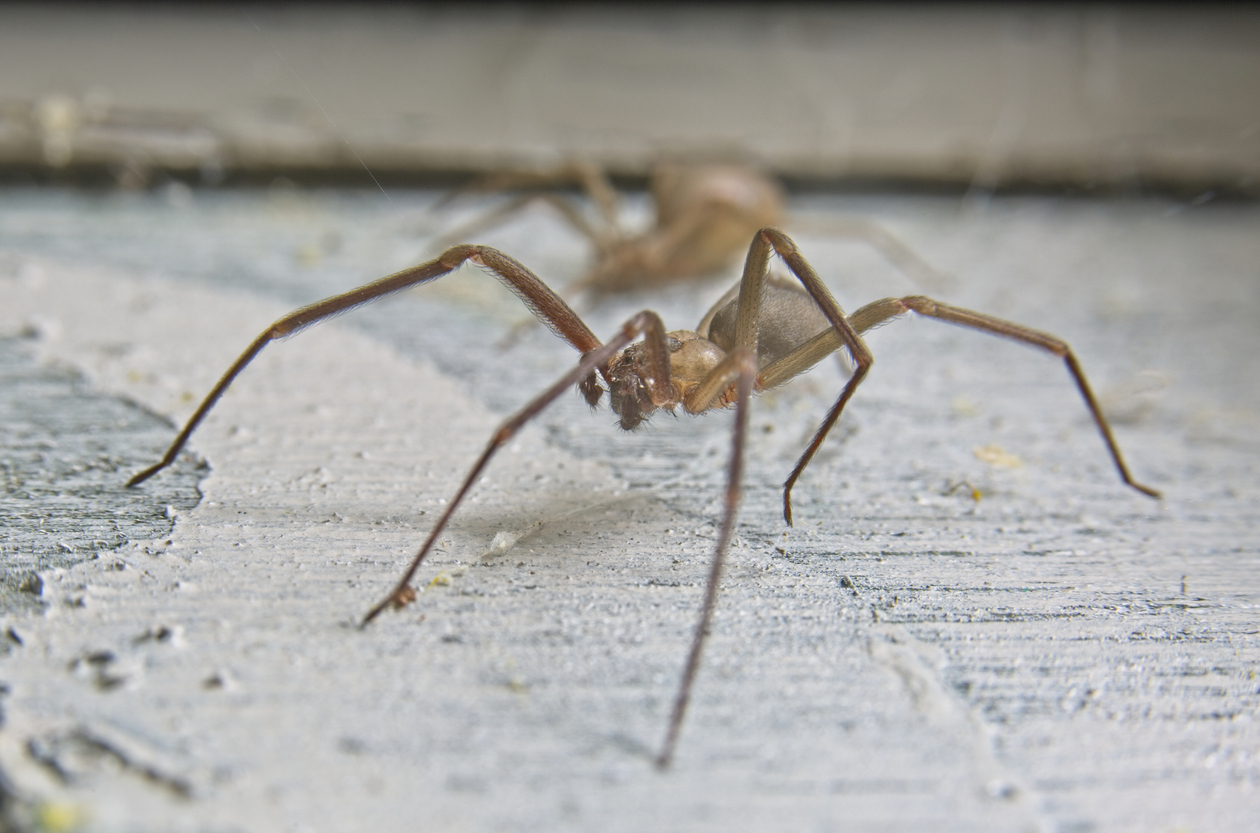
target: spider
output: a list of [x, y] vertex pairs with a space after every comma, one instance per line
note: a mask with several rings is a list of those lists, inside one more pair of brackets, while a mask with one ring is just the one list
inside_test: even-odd
[[[440, 236], [437, 248], [466, 240], [500, 223], [533, 202], [545, 202], [592, 245], [595, 263], [563, 290], [568, 298], [584, 297], [584, 306], [598, 301], [604, 295], [652, 288], [712, 276], [733, 264], [746, 249], [749, 238], [761, 228], [780, 225], [784, 218], [782, 187], [773, 179], [752, 167], [728, 163], [659, 163], [653, 168], [649, 184], [655, 213], [650, 227], [638, 234], [629, 231], [620, 215], [617, 193], [604, 170], [590, 161], [573, 160], [556, 169], [539, 173], [505, 172], [484, 176], [438, 200], [431, 209], [436, 211], [464, 193], [528, 189], [501, 205]], [[924, 285], [940, 284], [943, 277], [885, 229], [856, 216], [829, 220], [824, 230], [828, 235], [854, 239], [873, 246], [911, 278]], [[575, 182], [596, 206], [600, 222], [592, 223], [573, 201], [563, 196], [534, 189], [562, 182]]]
[[[569, 305], [521, 263], [495, 249], [477, 245], [456, 245], [435, 259], [294, 311], [263, 331], [231, 365], [195, 411], [159, 462], [133, 476], [127, 484], [133, 487], [170, 465], [200, 422], [233, 381], [267, 344], [346, 310], [447, 275], [466, 262], [485, 268], [520, 297], [539, 319], [582, 355], [576, 366], [517, 411], [498, 428], [393, 589], [364, 615], [364, 627], [388, 608], [403, 608], [417, 598], [410, 583], [449, 521], [493, 456], [520, 428], [575, 384], [590, 406], [597, 406], [605, 391], [623, 429], [631, 430], [661, 408], [694, 414], [735, 406], [722, 518], [699, 613], [657, 764], [664, 769], [671, 763], [699, 665], [740, 498], [742, 466], [750, 396], [782, 384], [838, 350], [847, 351], [855, 369], [783, 485], [783, 519], [792, 524], [791, 491], [870, 369], [873, 360], [861, 334], [881, 323], [910, 312], [1021, 342], [1064, 359], [1124, 484], [1157, 499], [1160, 493], [1134, 480], [1075, 355], [1063, 340], [1027, 327], [916, 295], [875, 301], [847, 316], [789, 237], [779, 230], [764, 227], [753, 235], [740, 283], [710, 310], [695, 331], [667, 331], [657, 313], [644, 310], [631, 318], [605, 343], [601, 343]], [[771, 276], [768, 269], [772, 253], [782, 260], [797, 280]]]
[[[600, 295], [708, 276], [725, 268], [739, 256], [751, 234], [761, 227], [779, 225], [782, 213], [782, 190], [774, 180], [750, 167], [732, 164], [658, 164], [651, 173], [650, 188], [655, 211], [652, 226], [638, 235], [627, 230], [620, 214], [617, 194], [604, 169], [586, 160], [573, 160], [554, 170], [538, 173], [505, 172], [481, 177], [437, 202], [433, 209], [443, 207], [460, 193], [530, 189], [503, 204], [441, 236], [446, 244], [466, 240], [497, 224], [533, 202], [542, 201], [553, 207], [575, 230], [590, 242], [596, 259], [592, 267], [567, 287], [567, 293]], [[597, 208], [600, 222], [594, 224], [571, 199], [535, 188], [568, 181], [576, 183]]]

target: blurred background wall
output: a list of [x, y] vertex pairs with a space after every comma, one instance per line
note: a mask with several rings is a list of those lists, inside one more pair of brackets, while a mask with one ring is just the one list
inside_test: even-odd
[[1248, 5], [1204, 6], [679, 5], [482, 4], [466, 5], [6, 5], [0, 9], [0, 170], [8, 182], [105, 176], [125, 186], [144, 186], [157, 171], [212, 184], [237, 177], [312, 176], [373, 185], [365, 169], [384, 179], [441, 177], [506, 166], [546, 166], [569, 157], [588, 157], [620, 175], [640, 176], [661, 158], [720, 157], [753, 162], [795, 181], [988, 189], [1042, 187], [1129, 192], [1138, 189], [1216, 189], [1254, 195], [1260, 188], [1260, 13]]

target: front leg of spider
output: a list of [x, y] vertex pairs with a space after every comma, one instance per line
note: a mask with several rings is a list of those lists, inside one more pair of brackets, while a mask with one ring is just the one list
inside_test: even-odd
[[563, 393], [578, 384], [590, 404], [598, 403], [597, 382], [591, 382], [597, 372], [606, 366], [635, 339], [642, 335], [653, 353], [663, 357], [653, 363], [664, 370], [664, 383], [661, 388], [668, 388], [668, 359], [664, 357], [666, 336], [660, 318], [653, 312], [645, 311], [630, 319], [615, 337], [607, 343], [584, 353], [579, 364], [541, 393], [499, 427], [440, 517], [394, 589], [365, 615], [362, 625], [368, 624], [386, 609], [403, 607], [415, 599], [415, 591], [409, 586], [412, 578], [431, 550], [452, 516], [499, 448], [511, 439], [521, 427], [544, 409]]
[[128, 486], [138, 485], [170, 465], [196, 429], [241, 372], [273, 341], [292, 336], [313, 325], [344, 312], [445, 276], [467, 262], [482, 266], [518, 296], [542, 322], [584, 355], [600, 347], [600, 342], [571, 308], [532, 272], [514, 259], [490, 247], [471, 245], [453, 246], [434, 260], [401, 271], [349, 291], [303, 307], [279, 319], [258, 336], [231, 365], [199, 405], [159, 462], [134, 475], [128, 482]]

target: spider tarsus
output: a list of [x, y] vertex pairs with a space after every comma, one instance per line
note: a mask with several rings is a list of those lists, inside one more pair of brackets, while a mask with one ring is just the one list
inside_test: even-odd
[[415, 601], [417, 597], [416, 591], [411, 586], [407, 585], [396, 590], [370, 610], [363, 618], [360, 627], [365, 628], [387, 608], [394, 610], [401, 610]]
[[145, 469], [132, 476], [126, 483], [126, 487], [133, 487], [143, 482], [166, 466], [162, 463]]

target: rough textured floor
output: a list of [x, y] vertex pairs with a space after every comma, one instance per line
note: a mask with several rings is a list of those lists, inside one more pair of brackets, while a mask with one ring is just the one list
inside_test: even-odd
[[[796, 527], [782, 525], [778, 486], [841, 385], [842, 369], [832, 361], [757, 402], [738, 536], [674, 770], [652, 768], [696, 612], [718, 517], [730, 416], [660, 418], [633, 436], [568, 396], [503, 451], [421, 575], [419, 603], [362, 631], [352, 624], [391, 584], [497, 421], [572, 364], [572, 351], [538, 328], [507, 353], [495, 344], [522, 314], [514, 298], [471, 270], [271, 347], [233, 388], [175, 469], [133, 491], [120, 484], [160, 451], [149, 414], [178, 422], [249, 339], [286, 310], [401, 267], [425, 253], [425, 236], [455, 219], [423, 212], [432, 194], [276, 193], [191, 192], [175, 187], [151, 196], [10, 190], [0, 200], [0, 326], [5, 434], [6, 649], [0, 758], [10, 815], [35, 827], [73, 821], [89, 831], [450, 829], [455, 830], [1246, 830], [1260, 809], [1257, 482], [1260, 212], [1252, 205], [941, 198], [795, 198], [788, 229], [849, 310], [882, 295], [920, 292], [1029, 324], [1068, 339], [1102, 394], [1136, 475], [1167, 494], [1158, 503], [1120, 485], [1061, 363], [1018, 346], [930, 321], [898, 321], [870, 335], [876, 369], [796, 490]], [[917, 286], [861, 247], [828, 236], [828, 220], [849, 212], [877, 218], [951, 277], [939, 286]], [[582, 268], [583, 246], [540, 212], [486, 237], [559, 284]], [[720, 281], [608, 302], [589, 317], [601, 335], [647, 304], [675, 327], [692, 326], [725, 285]], [[31, 441], [32, 378], [64, 401], [54, 408], [77, 430]]]

